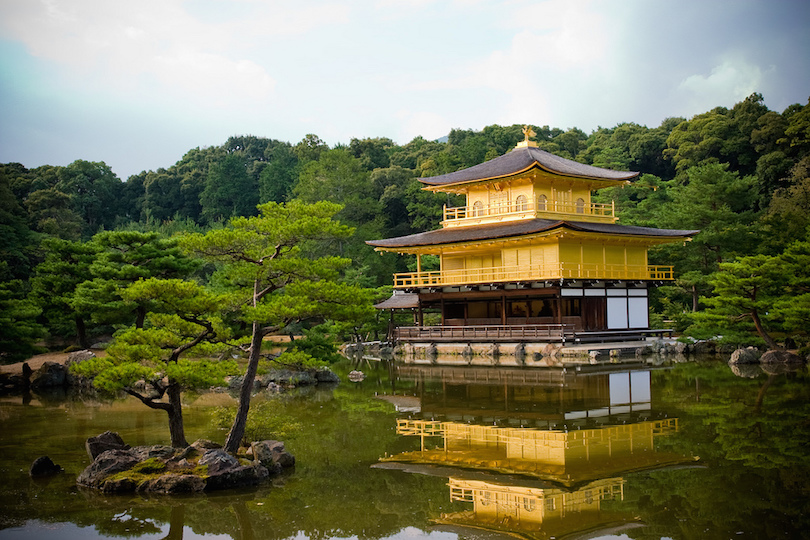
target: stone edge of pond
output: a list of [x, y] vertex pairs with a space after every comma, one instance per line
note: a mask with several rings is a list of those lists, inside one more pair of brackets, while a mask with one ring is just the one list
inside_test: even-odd
[[[79, 363], [96, 356], [92, 350], [82, 350], [62, 355], [44, 355], [50, 359], [43, 361], [28, 361], [2, 367], [0, 371], [0, 395], [31, 390], [43, 390], [72, 387], [86, 389], [92, 388], [92, 379], [71, 374], [70, 366], [75, 363]], [[254, 390], [280, 391], [301, 386], [324, 384], [337, 384], [341, 379], [328, 367], [318, 369], [306, 369], [276, 368], [256, 377], [254, 381]], [[210, 388], [216, 392], [226, 392], [238, 390], [243, 380], [241, 376], [226, 377], [226, 386]]]
[[77, 478], [77, 485], [109, 493], [136, 493], [163, 494], [196, 493], [258, 485], [294, 466], [295, 458], [286, 449], [283, 442], [270, 440], [253, 442], [245, 454], [235, 456], [224, 451], [221, 446], [211, 441], [201, 439], [184, 448], [174, 448], [163, 445], [129, 447], [117, 433], [108, 431], [87, 440], [86, 446], [88, 454], [93, 461]]

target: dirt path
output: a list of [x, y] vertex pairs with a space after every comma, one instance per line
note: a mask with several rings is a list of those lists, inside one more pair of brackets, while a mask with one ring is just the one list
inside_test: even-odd
[[[4, 373], [22, 375], [22, 366], [26, 362], [33, 372], [40, 368], [44, 362], [50, 361], [64, 364], [70, 353], [46, 353], [44, 354], [36, 355], [22, 362], [0, 366], [0, 373]], [[103, 356], [105, 355], [104, 351], [98, 350], [92, 350], [98, 356]]]

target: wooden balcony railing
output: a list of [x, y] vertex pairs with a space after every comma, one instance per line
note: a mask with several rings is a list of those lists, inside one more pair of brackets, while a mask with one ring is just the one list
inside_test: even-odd
[[530, 340], [538, 340], [560, 342], [564, 342], [567, 334], [573, 331], [573, 325], [557, 324], [536, 325], [481, 325], [459, 326], [430, 326], [396, 327], [395, 332], [395, 339], [406, 341], [483, 341], [487, 342], [494, 341], [515, 340], [519, 341]]
[[664, 281], [674, 280], [673, 266], [630, 265], [586, 264], [564, 263], [553, 265], [501, 266], [497, 267], [402, 273], [394, 274], [394, 288], [432, 287], [498, 283], [521, 281], [538, 281], [564, 279], [583, 279], [644, 280]]
[[591, 217], [615, 219], [615, 204], [579, 203], [567, 203], [556, 201], [527, 201], [521, 202], [514, 202], [492, 205], [453, 207], [444, 207], [443, 218], [444, 222], [454, 222], [458, 220], [477, 220], [490, 217], [513, 217], [517, 218], [529, 216], [535, 217], [544, 214], [554, 214], [560, 217], [566, 217], [584, 219]]
[[[450, 434], [463, 435], [467, 440], [484, 445], [495, 443], [512, 445], [516, 447], [535, 446], [560, 446], [553, 443], [562, 443], [569, 448], [585, 446], [590, 441], [597, 439], [602, 442], [606, 439], [628, 441], [641, 434], [657, 436], [679, 432], [678, 418], [645, 421], [632, 424], [609, 426], [573, 431], [549, 429], [519, 428], [492, 426], [482, 426], [430, 420], [408, 419], [397, 419], [396, 433], [403, 436], [446, 437]], [[638, 440], [643, 444], [648, 443], [649, 437], [639, 437]]]

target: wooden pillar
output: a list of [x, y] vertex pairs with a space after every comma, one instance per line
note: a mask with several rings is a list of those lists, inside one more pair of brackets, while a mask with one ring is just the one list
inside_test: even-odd
[[441, 300], [441, 306], [440, 304], [441, 310], [441, 325], [445, 327], [445, 305], [444, 298], [442, 295]]
[[557, 324], [562, 324], [562, 290], [558, 289], [557, 292], [557, 312], [556, 314]]
[[602, 263], [601, 278], [609, 279], [613, 276], [608, 273], [607, 268], [606, 247], [603, 243], [602, 248]]

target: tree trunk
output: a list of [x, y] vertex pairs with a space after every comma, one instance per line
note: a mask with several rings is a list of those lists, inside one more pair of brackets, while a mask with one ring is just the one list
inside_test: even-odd
[[254, 320], [252, 328], [252, 334], [248, 365], [240, 391], [239, 403], [235, 419], [227, 437], [224, 447], [225, 451], [232, 453], [236, 453], [244, 436], [252, 391], [260, 357], [262, 341], [262, 329], [260, 323]]
[[180, 398], [181, 394], [180, 386], [176, 383], [170, 383], [167, 389], [168, 400], [170, 405], [167, 409], [169, 420], [169, 427], [172, 447], [177, 448], [184, 448], [189, 446], [184, 434], [184, 423], [182, 413], [182, 406]]
[[146, 314], [146, 307], [139, 305], [136, 309], [136, 317], [135, 328], [142, 329], [144, 325]]
[[76, 329], [77, 340], [78, 346], [84, 349], [89, 349], [90, 347], [86, 332], [86, 326], [84, 321], [82, 317], [77, 315], [74, 320]]
[[751, 313], [751, 315], [757, 331], [766, 343], [770, 350], [777, 350], [781, 348], [776, 342], [767, 332], [764, 328], [762, 324], [757, 311], [753, 310]]

